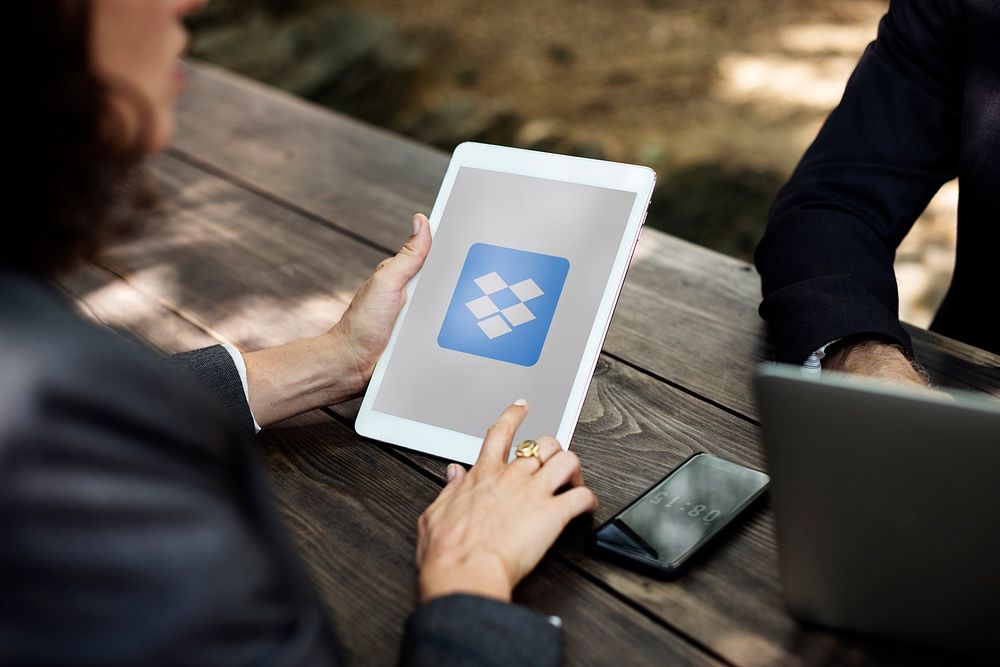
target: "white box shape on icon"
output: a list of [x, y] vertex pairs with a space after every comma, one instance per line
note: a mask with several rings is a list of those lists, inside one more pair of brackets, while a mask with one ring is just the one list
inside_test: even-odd
[[511, 291], [523, 302], [528, 301], [544, 294], [540, 287], [530, 278], [514, 284], [510, 287]]
[[474, 281], [484, 293], [488, 295], [494, 293], [507, 287], [506, 283], [496, 271], [490, 273], [475, 279]]
[[468, 302], [465, 304], [477, 319], [482, 319], [497, 312], [499, 309], [489, 296], [484, 296]]
[[517, 303], [501, 311], [504, 317], [515, 327], [526, 323], [536, 319], [534, 314], [522, 303]]
[[497, 315], [477, 323], [481, 330], [491, 339], [511, 332], [512, 330], [501, 316]]

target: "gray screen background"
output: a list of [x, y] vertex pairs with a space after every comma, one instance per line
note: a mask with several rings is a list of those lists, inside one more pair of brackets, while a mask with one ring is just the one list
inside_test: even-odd
[[[630, 192], [464, 167], [459, 170], [411, 304], [406, 315], [373, 407], [376, 411], [480, 437], [506, 406], [518, 398], [526, 398], [532, 407], [518, 435], [523, 438], [556, 433], [637, 194]], [[530, 368], [439, 347], [436, 340], [470, 247], [477, 242], [564, 257], [571, 265], [539, 361]]]

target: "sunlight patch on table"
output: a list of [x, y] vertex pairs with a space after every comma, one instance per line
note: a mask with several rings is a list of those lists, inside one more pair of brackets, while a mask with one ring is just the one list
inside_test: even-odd
[[227, 308], [227, 314], [214, 324], [215, 328], [237, 345], [252, 349], [283, 344], [300, 338], [320, 335], [337, 323], [346, 309], [353, 295], [346, 292], [336, 291], [326, 295], [310, 295], [291, 301], [270, 296], [250, 293], [232, 301]]

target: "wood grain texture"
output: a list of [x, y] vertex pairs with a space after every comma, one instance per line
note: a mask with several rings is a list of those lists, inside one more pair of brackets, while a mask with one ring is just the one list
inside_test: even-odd
[[[414, 607], [415, 576], [412, 559], [415, 544], [415, 522], [421, 510], [434, 499], [439, 487], [380, 448], [363, 443], [348, 429], [321, 412], [313, 412], [286, 422], [260, 436], [267, 471], [288, 528], [330, 614], [339, 628], [347, 653], [356, 664], [388, 665], [395, 662], [403, 624]], [[605, 665], [614, 661], [627, 646], [630, 664], [658, 665], [668, 658], [671, 664], [704, 665], [720, 664], [589, 582], [565, 563], [549, 561], [517, 590], [517, 601], [562, 618], [567, 630], [568, 664]], [[214, 338], [105, 269], [87, 265], [62, 281], [65, 290], [79, 300], [82, 311], [102, 324], [112, 326], [167, 352], [214, 342]], [[131, 317], [136, 312], [158, 311], [157, 322]]]
[[183, 318], [175, 311], [151, 294], [142, 292], [103, 267], [88, 263], [81, 266], [74, 272], [60, 278], [58, 285], [77, 305], [82, 314], [104, 326], [126, 334], [153, 349], [167, 353], [172, 353], [212, 345], [220, 340]]
[[[192, 72], [190, 91], [181, 105], [181, 132], [176, 148], [181, 156], [359, 236], [386, 252], [402, 238], [412, 212], [430, 209], [449, 158], [445, 154], [364, 125], [210, 66], [199, 65]], [[755, 311], [760, 298], [758, 278], [750, 265], [647, 228], [643, 233], [605, 345], [606, 352], [735, 411], [756, 419], [750, 381], [757, 363], [769, 356], [763, 325]], [[915, 336], [918, 358], [942, 385], [1000, 393], [1000, 357], [918, 330]]]
[[415, 517], [410, 510], [412, 496], [427, 496], [415, 476], [376, 451], [358, 457], [357, 441], [349, 437], [323, 413], [307, 413], [264, 433], [260, 440], [268, 474], [287, 526], [329, 613], [337, 627], [339, 637], [352, 661], [359, 664], [386, 665], [395, 663], [405, 621], [414, 607], [413, 538]]
[[172, 150], [243, 179], [244, 184], [283, 199], [294, 206], [303, 205], [329, 222], [390, 249], [408, 235], [410, 217], [420, 210], [428, 213], [448, 163], [442, 152], [330, 112], [292, 96], [204, 64], [192, 70], [187, 91], [179, 105], [180, 129]]
[[[394, 665], [405, 619], [415, 608], [415, 574], [413, 562], [416, 518], [436, 495], [440, 487], [390, 454], [387, 447], [362, 443], [351, 430], [321, 412], [311, 412], [264, 432], [259, 440], [265, 467], [290, 533], [355, 665]], [[548, 562], [517, 591], [517, 601], [562, 618], [566, 629], [568, 664], [607, 665], [628, 646], [630, 665], [660, 665], [664, 659], [679, 665], [717, 665], [721, 664], [582, 577], [575, 569], [562, 562]], [[217, 342], [215, 338], [108, 270], [88, 264], [61, 282], [66, 292], [78, 300], [83, 312], [103, 325], [110, 326], [165, 352], [177, 351]]]
[[[603, 584], [635, 602], [664, 623], [692, 637], [729, 662], [740, 665], [938, 665], [949, 656], [829, 631], [796, 622], [785, 610], [780, 588], [773, 515], [765, 502], [721, 542], [707, 551], [683, 577], [673, 582], [657, 581], [602, 560], [588, 550], [588, 531], [575, 531], [565, 536], [555, 552]], [[574, 439], [573, 450], [581, 457], [586, 479], [602, 502], [593, 525], [606, 520], [695, 451], [705, 451], [758, 468], [764, 465], [755, 426], [606, 357], [600, 361]], [[434, 474], [443, 476], [444, 461], [404, 450], [401, 454]]]
[[[338, 317], [348, 297], [327, 298], [328, 285], [349, 295], [382, 256], [381, 251], [173, 158], [165, 157], [154, 163], [174, 212], [157, 237], [118, 248], [108, 261], [137, 290], [194, 322], [202, 322], [223, 339], [254, 346], [272, 344], [322, 330]], [[865, 656], [884, 664], [895, 649], [799, 626], [783, 611], [778, 584], [772, 519], [765, 508], [678, 583], [657, 583], [585, 556], [579, 534], [563, 542], [556, 552], [577, 571], [641, 606], [647, 614], [693, 638], [734, 664], [834, 664], [849, 656], [852, 662], [865, 663]], [[573, 443], [603, 504], [597, 519], [606, 518], [693, 451], [706, 450], [758, 467], [763, 465], [755, 426], [606, 356], [601, 360]], [[401, 451], [401, 455], [441, 479], [444, 462]], [[357, 402], [337, 407], [340, 419], [351, 420]], [[191, 247], [206, 244], [195, 257]], [[284, 471], [278, 460], [272, 460], [272, 466]], [[290, 503], [292, 513], [302, 503]]]
[[969, 391], [984, 392], [1000, 398], [1000, 357], [989, 352], [908, 324], [903, 324], [911, 336], [915, 347], [918, 361], [928, 369], [935, 381], [942, 386]]
[[[416, 579], [413, 564], [416, 518], [438, 493], [439, 487], [392, 456], [359, 441], [352, 431], [319, 412], [293, 419], [263, 436], [265, 458], [287, 522], [351, 654], [359, 664], [391, 664], [405, 618], [415, 606]], [[562, 619], [566, 632], [568, 665], [609, 665], [627, 650], [629, 665], [715, 665], [719, 663], [591, 583], [563, 563], [550, 559], [517, 590], [516, 601]]]

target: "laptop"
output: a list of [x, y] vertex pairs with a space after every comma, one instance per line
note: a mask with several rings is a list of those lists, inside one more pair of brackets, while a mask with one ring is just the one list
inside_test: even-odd
[[771, 501], [776, 517], [781, 579], [787, 604], [794, 617], [832, 627], [967, 651], [1000, 653], [1000, 435], [1000, 401], [969, 393], [921, 391], [833, 373], [807, 378], [798, 367], [770, 364], [761, 367], [755, 380], [764, 442], [771, 477]]

